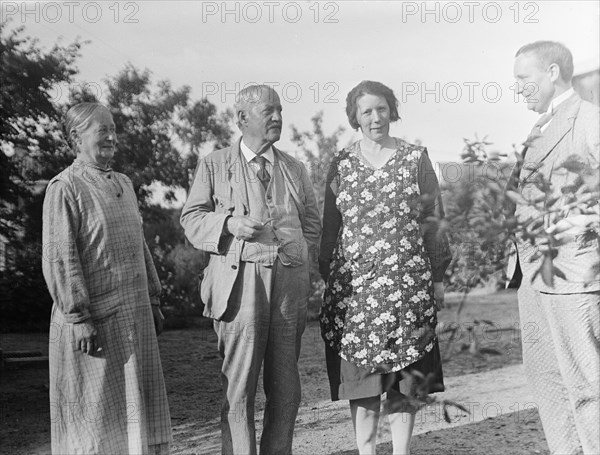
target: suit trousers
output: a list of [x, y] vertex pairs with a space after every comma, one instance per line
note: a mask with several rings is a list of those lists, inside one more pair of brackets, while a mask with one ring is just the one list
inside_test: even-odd
[[519, 289], [518, 296], [522, 335], [523, 357], [527, 378], [533, 392], [549, 447], [552, 454], [600, 454], [599, 438], [600, 348], [600, 292], [572, 294], [550, 294], [538, 292], [525, 283]]
[[218, 348], [223, 361], [221, 373], [223, 396], [221, 415], [222, 441], [222, 454], [256, 455], [256, 442], [254, 412], [256, 392], [261, 366], [264, 362], [263, 385], [266, 397], [263, 430], [260, 442], [260, 455], [276, 454], [286, 455], [292, 453], [292, 441], [295, 422], [301, 398], [300, 378], [297, 363], [300, 352], [301, 338], [306, 325], [308, 292], [310, 288], [308, 266], [306, 260], [301, 266], [293, 268], [284, 267], [278, 259], [272, 267], [241, 261], [238, 276], [228, 303], [228, 308], [222, 319], [213, 323], [218, 337]]

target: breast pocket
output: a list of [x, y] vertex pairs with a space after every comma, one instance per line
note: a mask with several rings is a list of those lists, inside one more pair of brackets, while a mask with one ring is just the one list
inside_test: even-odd
[[235, 203], [230, 197], [222, 195], [216, 194], [212, 196], [213, 198], [215, 208], [215, 212], [220, 213], [233, 212], [235, 208]]

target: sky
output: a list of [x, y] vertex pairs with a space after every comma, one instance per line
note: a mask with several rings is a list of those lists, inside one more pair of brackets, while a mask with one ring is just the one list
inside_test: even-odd
[[[462, 2], [322, 1], [197, 2], [182, 1], [88, 2], [84, 1], [35, 3], [2, 1], [1, 8], [2, 20], [11, 19], [10, 27], [24, 26], [26, 34], [39, 38], [42, 45], [48, 48], [59, 39], [66, 45], [78, 37], [91, 42], [83, 47], [77, 82], [99, 91], [105, 78], [116, 74], [129, 62], [139, 68], [149, 68], [154, 81], [169, 79], [175, 88], [190, 85], [194, 100], [205, 96], [220, 109], [232, 106], [236, 91], [251, 83], [270, 83], [282, 97], [284, 130], [278, 147], [292, 152], [290, 124], [308, 131], [312, 115], [323, 109], [325, 133], [331, 133], [338, 125], [346, 128], [340, 147], [361, 136], [349, 127], [345, 113], [345, 95], [363, 79], [377, 80], [393, 88], [400, 102], [400, 120], [391, 129], [392, 135], [410, 140], [420, 139], [434, 162], [459, 160], [464, 138], [487, 137], [494, 150], [509, 153], [525, 139], [537, 117], [515, 93], [512, 71], [515, 52], [523, 44], [542, 39], [562, 41], [574, 54], [575, 72], [599, 66], [599, 1], [468, 1]], [[66, 93], [66, 87], [56, 87], [56, 97]]]

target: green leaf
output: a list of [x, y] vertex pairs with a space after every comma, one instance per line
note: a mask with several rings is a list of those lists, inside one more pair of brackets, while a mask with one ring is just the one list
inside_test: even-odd
[[581, 160], [581, 158], [577, 155], [571, 155], [564, 161], [558, 166], [558, 169], [563, 168], [570, 172], [581, 174], [586, 170], [586, 165]]
[[449, 415], [448, 410], [446, 405], [444, 405], [443, 410], [444, 419], [447, 423], [451, 423], [451, 419]]
[[553, 266], [552, 270], [554, 275], [562, 279], [565, 279], [566, 281], [566, 277], [564, 273], [560, 269], [555, 266]]
[[545, 284], [550, 287], [553, 287], [554, 282], [553, 263], [551, 255], [544, 255], [544, 259], [540, 268], [540, 272], [544, 283]]
[[507, 191], [506, 192], [506, 197], [514, 203], [518, 203], [520, 202], [522, 203], [526, 202], [521, 193], [515, 191], [509, 190]]
[[448, 406], [452, 406], [455, 407], [468, 414], [470, 414], [470, 411], [464, 406], [459, 403], [452, 400], [444, 400], [444, 404]]

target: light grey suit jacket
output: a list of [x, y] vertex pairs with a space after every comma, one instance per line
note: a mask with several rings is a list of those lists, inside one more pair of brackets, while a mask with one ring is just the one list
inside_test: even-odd
[[[223, 226], [227, 216], [249, 215], [249, 201], [243, 171], [243, 158], [240, 151], [240, 139], [234, 145], [211, 153], [199, 161], [194, 180], [182, 212], [180, 220], [187, 238], [194, 247], [211, 255], [209, 263], [205, 270], [201, 286], [201, 298], [205, 305], [204, 316], [219, 320], [227, 310], [228, 300], [233, 290], [240, 267], [240, 256], [245, 242], [230, 235], [223, 236]], [[307, 170], [301, 162], [287, 154], [273, 147], [275, 155], [285, 180], [286, 186], [296, 204], [309, 254], [309, 261], [315, 261], [318, 256], [317, 250], [321, 233], [321, 221], [313, 188]]]
[[[552, 196], [559, 198], [557, 204], [565, 202], [560, 189], [576, 183], [580, 174], [559, 167], [570, 157], [575, 155], [580, 163], [588, 169], [598, 172], [600, 156], [600, 113], [599, 108], [574, 94], [558, 106], [555, 115], [542, 135], [532, 140], [527, 151], [519, 179], [522, 195], [528, 200], [545, 196], [536, 186], [530, 183], [538, 174], [551, 181], [553, 188]], [[590, 276], [592, 265], [598, 261], [598, 241], [586, 241], [583, 236], [577, 236], [559, 248], [559, 252], [552, 263], [565, 274], [565, 279], [555, 276], [553, 288], [544, 284], [539, 274], [531, 283], [532, 277], [541, 264], [541, 258], [533, 260], [535, 249], [527, 242], [520, 241], [517, 245], [518, 257], [514, 254], [510, 254], [507, 274], [509, 279], [513, 275], [518, 259], [523, 273], [523, 284], [530, 283], [535, 290], [550, 293], [567, 293], [600, 291], [600, 276], [597, 270]], [[540, 215], [535, 208], [523, 203], [517, 203], [515, 214], [520, 221]], [[591, 277], [591, 282], [585, 284]]]

